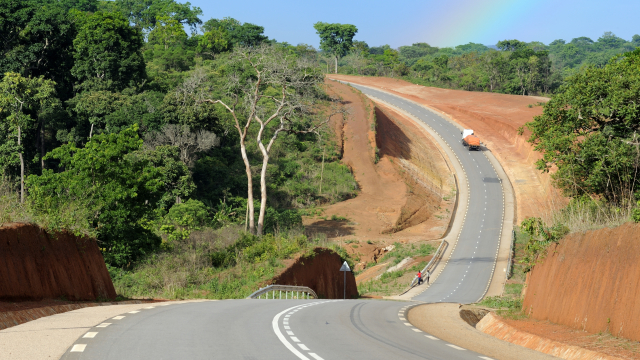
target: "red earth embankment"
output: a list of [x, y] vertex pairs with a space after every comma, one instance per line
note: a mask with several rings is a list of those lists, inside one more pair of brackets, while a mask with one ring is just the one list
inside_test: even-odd
[[629, 223], [613, 229], [608, 228], [582, 233], [572, 234], [564, 238], [560, 243], [549, 248], [545, 259], [534, 267], [528, 278], [523, 310], [533, 318], [565, 325], [591, 333], [608, 332], [615, 336], [640, 341], [640, 225]]
[[[299, 257], [282, 273], [273, 279], [272, 284], [285, 285], [306, 286], [314, 290], [320, 298], [333, 299], [343, 299], [344, 273], [339, 271], [342, 265], [342, 261], [339, 255], [331, 250], [323, 248], [316, 248], [312, 255]], [[358, 292], [354, 275], [349, 270], [346, 274], [346, 298], [358, 298]]]
[[76, 236], [67, 232], [57, 233], [49, 233], [35, 225], [21, 224], [9, 224], [0, 228], [0, 300], [17, 301], [62, 298], [69, 300], [115, 299], [116, 294], [104, 261], [95, 240]]
[[413, 84], [403, 80], [380, 77], [368, 77], [332, 74], [327, 74], [328, 78], [347, 81], [380, 89], [419, 103], [447, 116], [464, 128], [473, 129], [475, 133], [500, 162], [513, 185], [516, 198], [516, 223], [529, 216], [547, 216], [555, 209], [564, 205], [566, 201], [552, 185], [549, 175], [536, 170], [535, 162], [541, 158], [540, 154], [534, 150], [531, 144], [526, 141], [531, 133], [525, 129], [523, 134], [519, 135], [519, 130], [523, 125], [542, 113], [542, 107], [538, 105], [549, 100], [542, 97], [511, 95], [482, 92], [475, 92], [428, 87]]

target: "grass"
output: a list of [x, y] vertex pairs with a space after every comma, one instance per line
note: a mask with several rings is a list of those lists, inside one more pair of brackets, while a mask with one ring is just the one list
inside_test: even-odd
[[[428, 262], [423, 261], [410, 267], [388, 272], [385, 271], [379, 278], [366, 281], [358, 285], [358, 290], [361, 296], [384, 296], [397, 295], [406, 289], [416, 273], [424, 268]], [[378, 263], [389, 262], [388, 268], [397, 264], [404, 259], [408, 257], [416, 258], [433, 254], [436, 250], [431, 244], [408, 244], [394, 243], [394, 249], [386, 254]]]
[[129, 298], [149, 298], [182, 299], [188, 298], [225, 299], [244, 298], [268, 282], [284, 268], [284, 260], [292, 259], [301, 254], [311, 254], [315, 247], [326, 247], [332, 249], [353, 265], [345, 250], [334, 244], [327, 244], [326, 239], [318, 238], [309, 239], [299, 230], [256, 238], [242, 232], [241, 227], [231, 226], [216, 230], [208, 229], [192, 232], [188, 239], [163, 242], [164, 251], [151, 255], [136, 265], [129, 271], [108, 266], [116, 290], [119, 295]]

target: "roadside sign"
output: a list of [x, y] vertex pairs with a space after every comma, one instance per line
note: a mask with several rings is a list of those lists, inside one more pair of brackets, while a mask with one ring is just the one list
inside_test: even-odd
[[340, 271], [351, 271], [349, 266], [345, 260], [344, 263], [343, 262], [341, 269], [340, 267]]
[[346, 273], [347, 271], [351, 271], [349, 266], [345, 260], [340, 269], [340, 271], [344, 272], [344, 277], [343, 288], [344, 290], [343, 295], [343, 299], [346, 299]]

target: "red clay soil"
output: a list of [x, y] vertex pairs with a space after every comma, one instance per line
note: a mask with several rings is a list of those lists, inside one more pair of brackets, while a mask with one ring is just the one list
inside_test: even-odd
[[[301, 256], [281, 274], [277, 276], [272, 280], [272, 284], [285, 285], [306, 286], [314, 290], [320, 298], [331, 299], [343, 299], [344, 273], [339, 271], [342, 265], [342, 260], [338, 254], [328, 249], [320, 248], [316, 248], [311, 256]], [[346, 298], [358, 298], [358, 293], [355, 278], [352, 272], [346, 272]]]
[[640, 225], [628, 223], [613, 229], [608, 228], [582, 233], [572, 234], [561, 240], [559, 244], [550, 246], [544, 260], [534, 266], [528, 277], [523, 307], [524, 311], [534, 319], [561, 324], [593, 334], [603, 332], [640, 342]]
[[610, 334], [605, 333], [599, 334], [591, 334], [587, 332], [562, 325], [554, 324], [548, 321], [540, 321], [531, 319], [521, 320], [516, 320], [504, 318], [499, 319], [518, 330], [569, 345], [586, 349], [607, 355], [625, 359], [640, 359], [640, 343], [624, 339], [614, 337]]
[[9, 224], [0, 228], [0, 300], [10, 301], [52, 299], [80, 300], [115, 299], [116, 293], [104, 261], [95, 240], [76, 236], [66, 232], [52, 234], [34, 225], [22, 224]]
[[417, 102], [447, 115], [454, 121], [466, 128], [472, 128], [475, 133], [500, 161], [514, 187], [517, 204], [516, 221], [519, 222], [527, 216], [546, 216], [554, 209], [566, 202], [550, 184], [550, 177], [536, 170], [534, 164], [541, 156], [526, 141], [531, 133], [525, 131], [523, 135], [518, 135], [518, 129], [535, 116], [542, 113], [542, 107], [536, 104], [540, 102], [546, 102], [548, 98], [453, 90], [420, 86], [402, 80], [378, 77], [365, 77], [329, 74], [328, 78], [348, 81], [381, 89]]
[[[330, 239], [337, 242], [358, 241], [358, 249], [347, 247], [348, 251], [360, 257], [362, 263], [375, 261], [383, 254], [382, 247], [397, 241], [404, 242], [439, 238], [447, 229], [455, 198], [443, 201], [442, 194], [450, 194], [455, 185], [453, 177], [437, 147], [424, 131], [402, 116], [382, 106], [376, 106], [362, 94], [351, 87], [331, 81], [327, 81], [327, 92], [333, 96], [340, 97], [350, 112], [347, 122], [332, 123], [342, 145], [342, 162], [351, 168], [360, 188], [359, 196], [324, 208], [323, 217], [305, 217], [304, 223], [309, 234], [324, 233]], [[333, 215], [349, 219], [346, 221], [325, 220]], [[375, 150], [379, 148], [379, 160], [376, 164]], [[371, 239], [373, 244], [365, 245]], [[377, 121], [377, 133], [374, 125]]]

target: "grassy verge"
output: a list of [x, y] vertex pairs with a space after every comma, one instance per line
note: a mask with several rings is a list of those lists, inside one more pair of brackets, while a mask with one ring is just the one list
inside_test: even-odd
[[268, 234], [260, 238], [245, 233], [238, 227], [227, 227], [217, 230], [194, 231], [186, 240], [163, 241], [163, 251], [151, 255], [136, 265], [130, 270], [108, 267], [118, 295], [130, 298], [149, 298], [182, 299], [188, 298], [223, 299], [244, 298], [267, 283], [285, 267], [285, 260], [310, 252], [317, 246], [330, 248], [350, 262], [345, 250], [320, 238], [309, 239], [298, 230], [273, 235]]
[[358, 290], [361, 296], [386, 296], [397, 295], [406, 289], [416, 273], [427, 265], [427, 260], [414, 265], [393, 271], [387, 272], [387, 269], [398, 264], [404, 259], [409, 257], [413, 258], [424, 257], [433, 254], [436, 248], [429, 244], [407, 244], [395, 243], [395, 248], [378, 261], [380, 263], [388, 262], [385, 271], [379, 277], [363, 282], [358, 285]]

